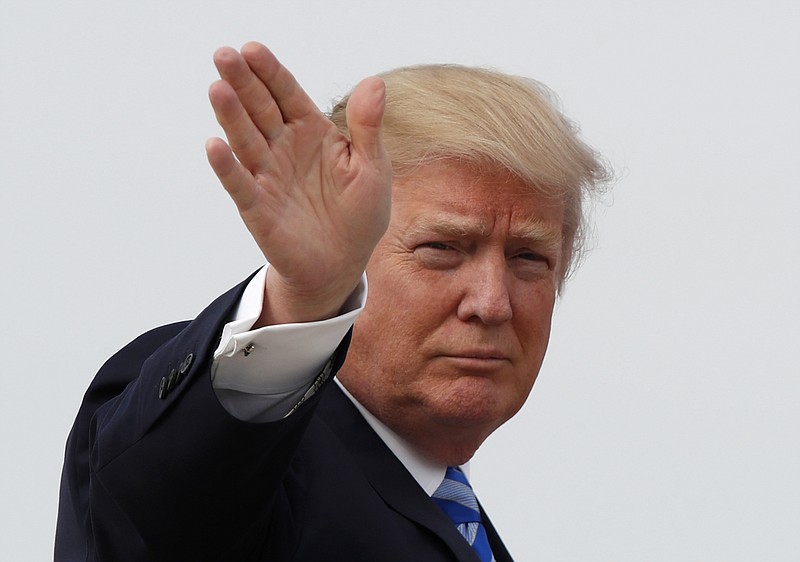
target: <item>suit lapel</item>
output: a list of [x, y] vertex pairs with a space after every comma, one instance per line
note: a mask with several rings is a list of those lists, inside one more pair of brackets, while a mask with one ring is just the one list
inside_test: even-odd
[[[333, 431], [337, 436], [348, 436], [341, 441], [361, 468], [373, 488], [390, 508], [434, 533], [446, 544], [457, 558], [464, 562], [479, 562], [478, 557], [444, 513], [436, 507], [430, 498], [364, 419], [352, 403], [335, 384], [330, 384], [319, 406], [318, 415]], [[497, 562], [512, 561], [494, 529], [489, 523], [487, 530], [492, 548], [497, 544], [504, 557], [496, 557]]]

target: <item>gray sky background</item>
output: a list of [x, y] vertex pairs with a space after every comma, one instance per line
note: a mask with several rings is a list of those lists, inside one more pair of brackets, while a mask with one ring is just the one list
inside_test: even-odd
[[84, 391], [101, 362], [138, 333], [162, 323], [190, 317], [261, 264], [260, 255], [204, 159], [204, 140], [219, 133], [205, 94], [215, 75], [210, 56], [216, 47], [256, 39], [269, 44], [323, 108], [366, 75], [399, 65], [423, 62], [453, 62], [494, 67], [539, 79], [554, 89], [591, 143], [605, 154], [621, 179], [597, 212], [597, 247], [559, 303], [549, 355], [526, 409], [484, 445], [473, 463], [474, 486], [513, 553], [522, 561], [790, 561], [800, 557], [800, 401], [798, 263], [800, 193], [796, 176], [800, 143], [800, 3], [789, 1], [511, 1], [295, 2], [174, 0], [43, 2], [4, 1], [0, 21], [2, 72], [0, 95], [0, 247], [2, 259], [1, 340], [7, 345], [1, 400], [0, 559], [18, 561], [50, 559], [63, 445]]

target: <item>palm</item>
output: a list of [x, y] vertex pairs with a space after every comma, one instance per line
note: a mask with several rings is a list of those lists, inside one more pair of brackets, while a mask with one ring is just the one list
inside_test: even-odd
[[383, 85], [377, 78], [364, 81], [354, 92], [348, 105], [348, 121], [352, 141], [348, 141], [315, 106], [291, 75], [263, 46], [250, 44], [243, 47], [241, 55], [230, 49], [219, 50], [214, 58], [223, 80], [212, 85], [210, 95], [217, 117], [227, 135], [230, 148], [220, 139], [211, 139], [207, 148], [210, 163], [235, 202], [245, 223], [272, 267], [272, 285], [282, 298], [306, 300], [301, 305], [316, 310], [310, 316], [327, 315], [341, 304], [354, 287], [372, 251], [388, 225], [391, 177], [390, 164], [381, 142], [380, 125], [383, 108]]

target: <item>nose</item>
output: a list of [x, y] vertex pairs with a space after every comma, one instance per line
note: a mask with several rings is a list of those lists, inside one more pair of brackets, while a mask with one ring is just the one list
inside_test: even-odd
[[498, 325], [508, 321], [512, 318], [512, 308], [509, 287], [510, 277], [505, 261], [505, 257], [501, 256], [497, 258], [474, 258], [469, 265], [462, 266], [463, 295], [458, 306], [457, 315], [460, 320], [466, 322], [476, 318], [486, 325]]

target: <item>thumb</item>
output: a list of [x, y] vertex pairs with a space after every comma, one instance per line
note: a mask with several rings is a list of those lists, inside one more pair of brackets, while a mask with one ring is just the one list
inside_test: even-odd
[[356, 86], [347, 103], [346, 112], [347, 125], [351, 140], [351, 151], [367, 159], [379, 159], [385, 156], [382, 131], [382, 121], [385, 105], [385, 85], [382, 79], [378, 77], [370, 77], [363, 80]]

